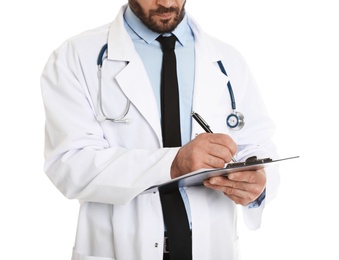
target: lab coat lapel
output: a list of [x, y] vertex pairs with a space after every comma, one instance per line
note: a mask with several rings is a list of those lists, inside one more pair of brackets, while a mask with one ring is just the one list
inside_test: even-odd
[[216, 61], [207, 60], [197, 54], [196, 57], [196, 70], [194, 95], [193, 104], [193, 108], [199, 111], [206, 111], [210, 112], [215, 111], [215, 106], [219, 105], [219, 101], [222, 95], [227, 88], [228, 79], [220, 70], [218, 66]]
[[133, 43], [130, 37], [124, 27], [123, 14], [126, 7], [122, 7], [119, 14], [113, 23], [110, 29], [108, 41], [108, 60], [120, 62], [124, 62], [126, 64], [116, 76], [116, 79], [123, 92], [140, 113], [148, 122], [154, 130], [158, 138], [160, 144], [162, 143], [161, 128], [158, 110], [152, 87], [143, 63], [136, 51]]
[[[190, 19], [190, 24], [195, 36], [196, 41], [195, 48], [196, 59], [195, 76], [195, 82], [193, 102], [193, 110], [201, 115], [210, 125], [213, 132], [224, 132], [224, 124], [223, 120], [219, 120], [219, 118], [223, 118], [225, 113], [226, 113], [224, 107], [230, 105], [228, 99], [225, 99], [225, 93], [228, 93], [227, 87], [228, 77], [222, 73], [217, 63], [221, 58], [220, 54], [215, 51], [215, 47], [208, 39], [199, 27]], [[192, 138], [198, 133], [203, 132], [202, 128], [194, 122], [192, 124]], [[215, 123], [211, 119], [218, 119]]]
[[127, 66], [119, 73], [116, 78], [123, 91], [128, 98], [132, 103], [149, 123], [152, 127], [157, 135], [160, 143], [162, 143], [161, 134], [161, 129], [158, 108], [155, 99], [154, 93], [152, 88], [146, 71], [142, 62], [139, 57], [137, 57], [129, 62]]

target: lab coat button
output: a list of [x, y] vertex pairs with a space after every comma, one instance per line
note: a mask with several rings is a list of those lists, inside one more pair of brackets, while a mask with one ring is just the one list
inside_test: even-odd
[[158, 247], [158, 243], [155, 243], [154, 247], [155, 245], [156, 249]]

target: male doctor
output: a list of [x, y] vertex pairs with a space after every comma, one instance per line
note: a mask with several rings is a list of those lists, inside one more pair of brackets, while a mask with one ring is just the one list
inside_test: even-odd
[[[271, 140], [273, 125], [267, 114], [258, 90], [246, 64], [236, 50], [204, 33], [194, 20], [185, 11], [185, 0], [129, 0], [127, 5], [123, 6], [113, 23], [83, 33], [68, 40], [51, 55], [42, 74], [41, 83], [46, 115], [45, 162], [45, 171], [52, 182], [67, 198], [80, 200], [80, 207], [77, 234], [71, 260], [142, 260], [181, 259], [170, 254], [172, 244], [167, 242], [160, 192], [142, 192], [150, 187], [202, 168], [221, 168], [234, 158], [240, 162], [251, 156], [276, 158], [276, 152]], [[260, 226], [263, 209], [276, 193], [278, 186], [278, 173], [274, 166], [259, 170], [232, 173], [227, 177], [215, 177], [205, 181], [204, 185], [179, 189], [185, 208], [191, 234], [191, 259], [197, 260], [218, 259], [238, 259], [237, 208], [242, 208], [244, 221], [251, 230]], [[181, 147], [164, 147], [161, 124], [161, 89], [162, 47], [157, 39], [159, 35], [176, 35], [175, 49], [180, 110]], [[238, 131], [228, 128], [226, 118], [233, 112], [227, 83], [232, 82], [237, 108], [245, 117], [245, 125]], [[191, 118], [191, 111], [197, 111], [208, 123], [215, 134], [207, 133]], [[109, 44], [103, 60], [100, 81], [98, 77], [97, 59], [100, 51], [105, 44]], [[127, 110], [126, 116], [115, 122], [104, 117], [119, 118]], [[222, 63], [227, 72], [227, 76], [219, 69], [218, 60]]]

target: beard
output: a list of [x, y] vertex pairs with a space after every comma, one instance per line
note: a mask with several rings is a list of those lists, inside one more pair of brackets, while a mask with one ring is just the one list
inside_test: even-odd
[[[134, 14], [141, 20], [143, 24], [151, 30], [157, 33], [168, 33], [173, 31], [183, 19], [185, 15], [185, 6], [186, 0], [184, 3], [181, 10], [177, 7], [166, 8], [162, 6], [158, 7], [157, 9], [151, 10], [147, 13], [143, 10], [141, 6], [137, 0], [129, 0], [129, 5]], [[174, 18], [166, 19], [155, 19], [155, 16], [161, 14], [171, 14], [175, 14]]]

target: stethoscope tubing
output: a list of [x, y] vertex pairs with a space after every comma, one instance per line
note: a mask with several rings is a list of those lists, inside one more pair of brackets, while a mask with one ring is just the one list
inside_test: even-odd
[[[232, 110], [235, 111], [236, 109], [236, 103], [234, 95], [232, 86], [230, 82], [230, 79], [227, 84], [228, 89], [229, 91], [231, 102]], [[220, 59], [218, 62], [217, 62], [222, 73], [228, 77], [228, 76], [224, 67]]]

